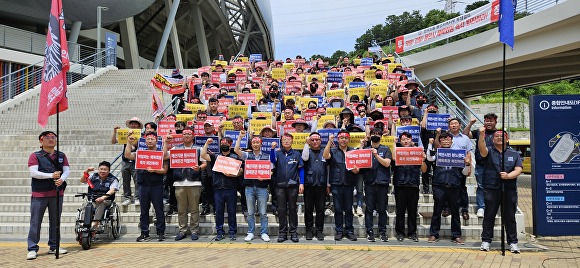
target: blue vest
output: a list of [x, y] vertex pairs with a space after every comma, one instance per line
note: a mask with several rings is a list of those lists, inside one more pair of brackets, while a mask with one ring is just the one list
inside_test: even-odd
[[[345, 154], [340, 148], [336, 147], [331, 149], [331, 156], [332, 156], [329, 160], [329, 181], [331, 185], [355, 185], [355, 178], [354, 173], [346, 170], [346, 163]], [[351, 147], [347, 147], [347, 151], [355, 150]]]
[[459, 188], [461, 184], [461, 180], [463, 176], [462, 172], [462, 168], [457, 167], [451, 168], [435, 166], [433, 172], [432, 185], [439, 186], [443, 186], [447, 188]]
[[[385, 167], [377, 160], [375, 156], [372, 156], [372, 165], [371, 169], [363, 169], [364, 173], [364, 181], [366, 185], [371, 185], [375, 184], [380, 185], [389, 185], [391, 181], [391, 173], [390, 168]], [[380, 157], [384, 158], [388, 158], [392, 159], [392, 155], [389, 147], [383, 145], [379, 145], [377, 149], [377, 153]], [[371, 148], [370, 146], [365, 149]]]
[[163, 185], [163, 181], [165, 174], [160, 174], [139, 169], [140, 170], [136, 170], [137, 178], [137, 184], [139, 185], [156, 186]]
[[421, 172], [419, 164], [414, 166], [394, 166], [394, 185], [398, 186], [413, 187], [419, 187]]
[[[172, 173], [172, 177], [174, 181], [185, 181], [183, 180], [192, 181], [201, 181], [201, 170], [196, 171], [190, 168], [173, 168], [171, 169]], [[172, 149], [185, 149], [184, 145], [182, 144], [176, 146]], [[198, 147], [195, 146], [192, 148], [197, 150], [197, 155], [199, 156], [200, 155], [200, 151]]]
[[[34, 153], [37, 159], [38, 163], [38, 171], [46, 173], [53, 173], [58, 170], [54, 165], [49, 159], [49, 154], [43, 150], [41, 150]], [[32, 178], [31, 182], [32, 192], [43, 192], [52, 191], [56, 189], [53, 179], [40, 179]], [[64, 153], [58, 152], [59, 157], [58, 157], [57, 161], [62, 164], [64, 160]], [[66, 186], [66, 182], [59, 188], [65, 190]]]
[[[88, 192], [90, 193], [94, 193], [94, 199], [98, 198], [107, 193], [110, 189], [111, 184], [118, 180], [116, 177], [111, 174], [109, 174], [107, 178], [104, 181], [100, 179], [99, 174], [95, 173], [88, 178], [91, 182], [93, 184], [94, 188], [89, 188]], [[113, 200], [115, 199], [115, 195], [114, 193], [108, 197], [107, 200]]]
[[[483, 158], [483, 168], [484, 166], [482, 183], [484, 189], [499, 189], [502, 184], [507, 189], [517, 189], [517, 179], [507, 180], [502, 180], [499, 174], [501, 170], [500, 165], [502, 156], [500, 152], [493, 146], [487, 146], [488, 151], [488, 155]], [[514, 170], [516, 166], [522, 167], [522, 161], [518, 153], [512, 149], [507, 148], [504, 153], [505, 155], [504, 170], [508, 173]]]
[[[214, 189], [237, 189], [237, 188], [239, 181], [238, 177], [228, 177], [223, 174], [224, 173], [218, 172], [213, 172], [213, 185]], [[231, 158], [239, 161], [239, 158], [237, 154], [231, 152], [226, 156]], [[214, 154], [210, 154], [212, 162], [215, 162], [216, 158], [218, 157]]]
[[[255, 186], [261, 188], [267, 188], [269, 185], [269, 181], [262, 181], [255, 179], [245, 179], [244, 177], [243, 181], [243, 185], [252, 187]], [[248, 152], [247, 160], [268, 160], [269, 162], [269, 155], [265, 153], [261, 153], [258, 158], [256, 155], [255, 155], [253, 151], [252, 152]]]
[[305, 161], [304, 166], [304, 174], [305, 172], [304, 184], [310, 186], [326, 186], [327, 184], [328, 173], [327, 168], [327, 163], [323, 156], [323, 151], [322, 149], [317, 153], [312, 150], [313, 149], [309, 149], [309, 159]]
[[300, 153], [296, 150], [290, 149], [289, 151], [285, 151], [282, 149], [275, 152], [276, 156], [276, 161], [275, 166], [276, 170], [275, 175], [275, 181], [278, 187], [287, 187], [291, 184], [297, 186], [300, 182], [299, 166], [300, 166], [302, 161]]

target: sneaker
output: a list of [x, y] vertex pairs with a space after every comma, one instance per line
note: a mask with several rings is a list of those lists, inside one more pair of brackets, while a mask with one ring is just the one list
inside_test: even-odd
[[220, 241], [224, 239], [225, 238], [223, 234], [219, 234], [215, 237], [215, 241]]
[[411, 239], [415, 242], [419, 242], [419, 240], [417, 236], [418, 235], [412, 235], [408, 237]]
[[356, 214], [360, 217], [362, 217], [364, 214], [363, 210], [361, 206], [358, 206], [356, 210]]
[[[489, 251], [490, 249], [490, 243], [488, 242], [482, 242], [480, 248], [481, 251]], [[511, 248], [511, 245], [510, 246]]]
[[185, 238], [186, 235], [185, 234], [180, 232], [180, 233], [177, 234], [175, 238], [175, 241], [179, 241]]
[[322, 232], [323, 231], [318, 231], [316, 234], [316, 236], [317, 240], [322, 241], [324, 240], [324, 236]]
[[[59, 254], [66, 254], [68, 251], [67, 250], [63, 248], [59, 248]], [[56, 253], [56, 249], [50, 249], [48, 252], [48, 254], [54, 254]]]
[[27, 254], [27, 260], [32, 260], [37, 258], [37, 252], [35, 251], [29, 251]]
[[374, 236], [375, 235], [371, 233], [367, 233], [367, 241], [370, 242], [374, 242], [376, 241]]
[[396, 236], [397, 240], [397, 241], [402, 242], [404, 240], [404, 236], [400, 234], [399, 234]]
[[190, 237], [192, 241], [193, 239], [194, 241], [199, 239], [199, 237], [196, 233], [192, 233]]
[[385, 235], [387, 234], [381, 234], [380, 237], [381, 241], [384, 242], [388, 242], [389, 240], [387, 236]]
[[129, 199], [124, 200], [121, 204], [123, 206], [127, 206], [131, 204], [131, 200]]
[[373, 217], [377, 217], [378, 215], [378, 211], [377, 210], [373, 210]]
[[158, 237], [158, 241], [160, 242], [165, 241], [165, 238], [164, 234], [159, 234]]
[[207, 208], [203, 208], [202, 213], [201, 211], [200, 216], [205, 216], [210, 214], [210, 209], [206, 207]]
[[470, 217], [468, 212], [467, 211], [463, 211], [462, 214], [463, 219], [466, 221], [468, 221]]
[[466, 243], [459, 237], [455, 238], [452, 240], [452, 242], [457, 244], [459, 245], [463, 245]]
[[269, 242], [270, 240], [270, 238], [268, 234], [264, 233], [262, 234], [261, 235], [261, 239], [265, 242]]
[[313, 236], [313, 231], [311, 230], [307, 230], [305, 235], [305, 239], [308, 240], [312, 240], [314, 235]]
[[341, 232], [337, 232], [335, 235], [334, 239], [337, 241], [338, 241], [342, 240], [343, 236], [343, 233]]
[[346, 237], [351, 241], [357, 241], [357, 238], [354, 233], [347, 233]]
[[517, 244], [518, 243], [514, 243], [509, 245], [510, 247], [510, 252], [516, 254], [520, 253], [520, 250]]
[[329, 208], [328, 207], [325, 211], [325, 216], [331, 216], [333, 213], [331, 209]]
[[140, 206], [140, 202], [139, 199], [136, 199], [134, 203], [135, 206]]
[[287, 240], [288, 239], [286, 235], [279, 235], [278, 239], [277, 240], [278, 243], [281, 243]]
[[236, 234], [230, 234], [229, 237], [230, 241], [235, 241], [237, 239], [235, 235]]
[[484, 216], [484, 210], [483, 208], [479, 208], [477, 211], [477, 217], [479, 218], [483, 218]]
[[429, 237], [427, 242], [429, 243], [433, 243], [437, 241], [438, 240], [435, 236], [431, 236]]
[[151, 240], [151, 237], [147, 234], [142, 233], [136, 240], [136, 242], [140, 242], [149, 241]]
[[299, 242], [299, 238], [297, 234], [296, 233], [292, 233], [294, 234], [291, 234], [291, 241], [295, 243]]
[[246, 237], [245, 236], [244, 241], [249, 242], [254, 239], [254, 234], [252, 233], [248, 233]]

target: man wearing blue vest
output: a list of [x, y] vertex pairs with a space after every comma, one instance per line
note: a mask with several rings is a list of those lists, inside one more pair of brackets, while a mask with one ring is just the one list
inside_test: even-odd
[[[441, 214], [445, 205], [447, 203], [452, 217], [451, 224], [452, 242], [462, 245], [465, 244], [461, 238], [461, 231], [459, 210], [461, 189], [461, 179], [470, 172], [471, 162], [471, 157], [469, 153], [466, 153], [464, 168], [452, 167], [434, 166], [432, 181], [433, 197], [434, 201], [433, 210], [433, 214], [430, 227], [430, 235], [427, 242], [431, 243], [436, 242], [439, 238], [439, 233], [441, 225]], [[437, 137], [441, 148], [451, 148], [453, 141], [453, 136], [450, 132], [444, 131]], [[434, 139], [430, 137], [427, 152], [427, 161], [435, 163], [436, 159], [436, 149], [433, 147]]]
[[95, 214], [93, 215], [92, 230], [99, 230], [103, 227], [98, 225], [103, 217], [105, 209], [109, 207], [115, 199], [115, 194], [118, 190], [119, 186], [119, 182], [117, 178], [110, 173], [110, 163], [106, 161], [103, 161], [99, 163], [97, 172], [89, 175], [89, 172], [95, 171], [94, 167], [89, 167], [83, 174], [80, 180], [81, 183], [87, 183], [89, 186], [88, 193], [93, 195], [93, 206], [95, 209]]
[[303, 162], [299, 151], [292, 149], [293, 136], [286, 132], [281, 138], [281, 149], [277, 150], [275, 149], [277, 145], [274, 141], [272, 145], [270, 160], [275, 166], [274, 181], [276, 188], [276, 198], [278, 202], [279, 224], [279, 233], [278, 242], [282, 242], [286, 241], [288, 232], [290, 233], [292, 242], [299, 242], [297, 231], [298, 224], [297, 205], [298, 192], [302, 193], [304, 188], [303, 183]]
[[482, 242], [480, 250], [485, 251], [489, 251], [490, 245], [493, 238], [493, 230], [495, 223], [495, 217], [501, 205], [501, 216], [505, 225], [507, 237], [507, 242], [510, 247], [510, 252], [515, 253], [520, 253], [517, 235], [515, 214], [517, 209], [517, 177], [522, 173], [522, 161], [518, 153], [512, 149], [505, 147], [509, 140], [506, 132], [498, 130], [493, 134], [493, 146], [486, 146], [485, 136], [486, 128], [482, 126], [479, 130], [478, 148], [483, 162], [483, 180], [485, 209], [483, 221], [483, 230], [481, 236]]
[[[149, 213], [151, 203], [155, 209], [156, 219], [156, 231], [160, 242], [165, 240], [165, 231], [166, 227], [163, 203], [163, 183], [164, 175], [168, 169], [168, 164], [165, 160], [160, 170], [153, 169], [141, 170], [137, 170], [137, 183], [139, 186], [140, 210], [140, 221], [139, 225], [141, 229], [141, 234], [135, 241], [140, 242], [151, 240], [149, 233], [149, 226], [150, 222]], [[132, 160], [136, 160], [136, 152], [132, 152], [132, 147], [137, 145], [137, 140], [132, 136], [130, 131], [127, 145], [124, 154], [127, 159]], [[149, 132], [144, 135], [146, 145], [148, 150], [154, 151], [157, 150], [157, 134], [154, 132]]]
[[329, 184], [330, 182], [335, 212], [334, 216], [335, 224], [335, 240], [339, 241], [343, 239], [345, 231], [348, 239], [356, 242], [357, 238], [354, 233], [352, 203], [353, 205], [353, 193], [356, 182], [355, 174], [358, 174], [360, 170], [356, 167], [352, 170], [346, 170], [346, 160], [345, 155], [347, 151], [355, 150], [347, 145], [350, 141], [350, 136], [349, 132], [345, 130], [338, 131], [338, 146], [334, 146], [334, 135], [329, 135], [329, 140], [323, 152], [323, 157], [327, 160], [329, 167]]
[[[64, 189], [70, 172], [68, 160], [64, 153], [55, 151], [57, 135], [51, 131], [44, 131], [39, 136], [40, 150], [33, 153], [29, 156], [28, 165], [31, 177], [31, 185], [32, 191], [30, 213], [30, 227], [28, 237], [28, 249], [27, 260], [36, 259], [39, 248], [40, 234], [43, 216], [47, 208], [49, 212], [49, 237], [48, 244], [50, 248], [48, 254], [55, 254], [57, 249], [57, 220], [61, 217]], [[66, 254], [67, 250], [59, 247], [59, 254]], [[61, 197], [57, 205], [57, 194]]]
[[[207, 162], [202, 158], [199, 164], [195, 158], [195, 166], [187, 168], [172, 168], [173, 182], [172, 186], [175, 187], [175, 192], [177, 205], [179, 232], [175, 237], [175, 241], [179, 241], [185, 238], [189, 232], [191, 240], [198, 240], [200, 214], [199, 207], [202, 183], [201, 182], [201, 171], [206, 168]], [[183, 143], [175, 146], [165, 154], [165, 159], [170, 159], [170, 154], [171, 150], [196, 149], [198, 158], [200, 154], [200, 148], [194, 144], [193, 136], [193, 129], [187, 128], [180, 133], [183, 135]], [[164, 142], [163, 147], [164, 152], [167, 152], [168, 142], [174, 140], [171, 134], [166, 136], [167, 142]], [[188, 213], [190, 217], [188, 222]]]
[[[306, 140], [306, 143], [302, 152], [302, 159], [304, 162], [304, 203], [305, 209], [304, 216], [306, 229], [305, 240], [312, 240], [314, 236], [321, 241], [325, 239], [323, 233], [325, 210], [325, 197], [330, 191], [330, 187], [328, 183], [328, 175], [326, 159], [324, 159], [321, 144], [321, 135], [317, 132], [312, 132]], [[313, 211], [316, 211], [316, 218], [313, 217]]]
[[[268, 220], [266, 212], [268, 198], [269, 198], [268, 190], [269, 180], [259, 179], [247, 179], [244, 177], [243, 181], [248, 211], [247, 221], [248, 225], [248, 230], [247, 235], [244, 240], [248, 242], [254, 239], [256, 202], [257, 200], [258, 212], [260, 216], [260, 236], [263, 241], [267, 242], [271, 241], [268, 234]], [[246, 130], [241, 130], [235, 145], [234, 152], [243, 160], [269, 160], [270, 155], [261, 151], [262, 139], [258, 136], [251, 138], [251, 151], [245, 152], [241, 150], [240, 146], [242, 138], [246, 136]]]
[[[216, 229], [217, 235], [214, 240], [219, 241], [224, 239], [225, 232], [223, 228], [225, 217], [225, 210], [227, 209], [228, 218], [229, 236], [230, 240], [232, 241], [236, 240], [237, 226], [236, 213], [238, 178], [243, 174], [243, 168], [240, 169], [237, 174], [230, 174], [214, 171], [213, 174], [213, 182], [216, 218]], [[239, 156], [229, 150], [234, 140], [228, 137], [223, 137], [220, 142], [220, 155], [226, 157], [236, 160], [239, 160]], [[215, 162], [218, 156], [208, 150], [208, 146], [214, 141], [211, 138], [206, 141], [201, 151], [201, 158], [209, 162]]]
[[365, 193], [366, 194], [365, 225], [368, 242], [375, 242], [375, 238], [373, 230], [373, 211], [377, 211], [379, 216], [378, 221], [378, 229], [380, 236], [381, 242], [388, 242], [388, 237], [386, 233], [387, 217], [386, 213], [388, 202], [388, 195], [389, 185], [391, 181], [391, 176], [390, 167], [392, 159], [392, 155], [391, 150], [387, 146], [380, 144], [380, 142], [383, 132], [380, 128], [373, 128], [370, 132], [371, 145], [364, 149], [371, 149], [372, 156], [372, 165], [371, 169], [365, 169], [363, 173], [364, 177]]

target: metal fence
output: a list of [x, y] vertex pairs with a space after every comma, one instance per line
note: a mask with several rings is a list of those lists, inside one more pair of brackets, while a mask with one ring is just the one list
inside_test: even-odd
[[[78, 81], [90, 74], [95, 73], [98, 69], [106, 66], [115, 61], [111, 60], [117, 57], [113, 49], [101, 49], [98, 51], [94, 48], [88, 47], [83, 45], [71, 43], [69, 46], [69, 55], [72, 50], [74, 56], [70, 58], [70, 68], [66, 75], [67, 84], [69, 85]], [[0, 103], [7, 101], [33, 88], [41, 83], [43, 62], [38, 62], [0, 77]]]

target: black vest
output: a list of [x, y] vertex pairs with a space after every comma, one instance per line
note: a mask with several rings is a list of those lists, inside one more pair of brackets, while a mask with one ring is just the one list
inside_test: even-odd
[[[331, 149], [331, 158], [329, 161], [329, 183], [332, 185], [355, 185], [355, 178], [354, 173], [346, 170], [346, 163], [345, 154], [340, 148], [336, 147]], [[347, 151], [355, 150], [351, 147], [347, 147]]]
[[[49, 154], [43, 150], [41, 150], [34, 153], [37, 159], [38, 163], [38, 171], [46, 173], [53, 173], [58, 170], [51, 160], [49, 160]], [[32, 192], [45, 192], [55, 190], [55, 185], [53, 179], [40, 179], [32, 178], [31, 182]], [[57, 161], [62, 164], [64, 161], [64, 153], [58, 151], [58, 156]], [[65, 190], [66, 186], [66, 182], [59, 188]]]
[[395, 166], [394, 171], [394, 185], [398, 186], [413, 187], [419, 187], [421, 172], [419, 164], [414, 166]]
[[317, 153], [310, 149], [309, 150], [309, 159], [304, 162], [305, 172], [304, 177], [304, 184], [310, 186], [327, 186], [327, 179], [328, 175], [327, 168], [327, 164], [323, 157], [323, 151], [322, 149]]
[[163, 185], [163, 181], [165, 174], [160, 174], [152, 172], [150, 172], [146, 170], [138, 169], [140, 170], [136, 170], [137, 176], [137, 184], [140, 185], [154, 186]]
[[[373, 154], [372, 159], [372, 167], [369, 169], [363, 169], [364, 181], [366, 185], [389, 185], [391, 181], [391, 172], [390, 168], [384, 167], [377, 159]], [[389, 147], [382, 145], [378, 145], [380, 146], [376, 149], [378, 155], [383, 158], [391, 158], [392, 160], [392, 155]], [[373, 147], [368, 147], [365, 149], [369, 149]]]
[[[190, 168], [172, 168], [171, 171], [172, 171], [172, 175], [173, 181], [183, 181], [185, 180], [190, 181], [201, 181], [201, 173], [202, 175], [201, 169], [197, 171], [194, 170]], [[182, 144], [174, 147], [173, 149], [184, 149], [186, 148]], [[194, 147], [197, 151], [198, 156], [200, 155], [200, 151], [198, 147]]]
[[435, 166], [433, 172], [432, 185], [443, 186], [449, 188], [458, 188], [461, 184], [461, 180], [463, 176], [462, 172], [462, 168], [454, 167], [455, 168], [450, 168]]
[[[116, 177], [111, 174], [109, 174], [107, 178], [104, 181], [100, 179], [99, 175], [96, 173], [94, 173], [87, 179], [91, 181], [92, 185], [93, 183], [94, 188], [89, 188], [88, 192], [90, 193], [94, 193], [94, 199], [98, 198], [107, 193], [110, 189], [111, 184], [118, 180]], [[115, 195], [114, 193], [108, 197], [107, 200], [111, 200], [111, 201], [115, 199]]]
[[[220, 172], [213, 172], [213, 185], [214, 189], [237, 189], [239, 181], [239, 177], [229, 177]], [[231, 152], [226, 156], [231, 158], [239, 161], [239, 158], [237, 154]], [[211, 154], [211, 159], [214, 163], [217, 159], [217, 155], [213, 154]], [[222, 155], [221, 152], [220, 155]]]

